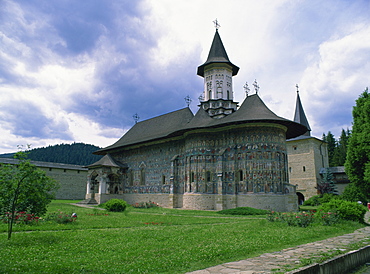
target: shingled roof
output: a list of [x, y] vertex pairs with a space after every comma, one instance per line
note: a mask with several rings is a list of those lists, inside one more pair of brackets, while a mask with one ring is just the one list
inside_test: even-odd
[[308, 130], [305, 126], [287, 119], [278, 116], [274, 113], [268, 108], [257, 94], [254, 94], [246, 98], [240, 108], [235, 112], [223, 118], [219, 119], [214, 119], [208, 116], [208, 114], [201, 108], [194, 117], [186, 127], [188, 129], [227, 126], [225, 125], [244, 123], [272, 123], [279, 124], [283, 125], [287, 127], [287, 138], [291, 138], [296, 137], [302, 134]]
[[210, 64], [213, 63], [225, 63], [229, 64], [232, 68], [232, 74], [233, 76], [237, 74], [240, 68], [231, 63], [224, 47], [217, 29], [216, 30], [216, 31], [209, 53], [208, 57], [205, 63], [198, 67], [197, 74], [198, 75], [204, 77], [204, 70], [205, 66]]
[[287, 131], [286, 135], [288, 139], [299, 136], [306, 132], [307, 128], [303, 125], [278, 116], [269, 109], [256, 93], [246, 98], [240, 108], [235, 112], [221, 119], [210, 118], [206, 111], [200, 108], [194, 117], [189, 108], [186, 108], [163, 115], [137, 123], [120, 139], [114, 144], [95, 152], [95, 154], [105, 154], [109, 151], [127, 146], [170, 137], [180, 136], [185, 132], [190, 130], [210, 128], [220, 127], [234, 124], [257, 123], [273, 123], [283, 125], [287, 127]]
[[194, 116], [190, 109], [187, 107], [182, 109], [159, 116], [146, 120], [137, 123], [124, 135], [115, 143], [112, 145], [94, 152], [94, 154], [103, 154], [107, 151], [121, 147], [131, 145], [163, 138], [165, 137], [169, 137], [177, 131], [185, 126]]
[[307, 120], [300, 98], [298, 90], [297, 92], [296, 108], [295, 110], [294, 121], [303, 125], [307, 127], [308, 131], [303, 134], [310, 137], [310, 133], [311, 129]]
[[117, 168], [125, 167], [125, 165], [120, 163], [113, 159], [109, 153], [96, 162], [90, 165], [86, 166], [86, 167], [90, 168], [99, 167], [119, 167]]

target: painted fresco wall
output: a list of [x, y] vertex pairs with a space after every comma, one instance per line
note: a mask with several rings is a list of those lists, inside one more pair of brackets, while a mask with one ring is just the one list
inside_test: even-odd
[[[271, 208], [277, 210], [297, 209], [297, 207], [288, 203], [289, 197], [296, 197], [294, 190], [289, 188], [287, 173], [287, 158], [284, 127], [271, 124], [257, 125], [232, 126], [226, 129], [188, 133], [184, 139], [174, 140], [158, 144], [127, 150], [111, 155], [116, 159], [128, 167], [114, 172], [104, 171], [99, 175], [91, 173], [90, 177], [100, 178], [99, 189], [95, 192], [101, 194], [99, 201], [103, 202], [118, 195], [130, 203], [153, 201], [167, 207], [210, 210], [232, 208], [239, 206], [250, 206], [258, 208]], [[269, 194], [264, 196], [260, 194]]]

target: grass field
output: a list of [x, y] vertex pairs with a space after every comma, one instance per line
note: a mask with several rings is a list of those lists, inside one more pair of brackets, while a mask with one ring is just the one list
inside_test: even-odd
[[16, 225], [11, 240], [7, 241], [6, 224], [0, 224], [0, 273], [181, 273], [201, 269], [226, 262], [239, 260], [282, 249], [293, 246], [352, 232], [364, 225], [352, 222], [345, 222], [332, 226], [313, 225], [307, 228], [291, 227], [286, 224], [266, 221], [264, 216], [228, 216], [209, 211], [180, 210], [159, 208], [141, 209], [130, 208], [127, 213], [109, 213], [104, 211], [73, 206], [70, 201], [53, 201], [49, 207], [49, 212], [77, 213], [78, 217], [76, 222], [65, 224], [58, 224], [51, 222], [41, 222], [37, 225]]

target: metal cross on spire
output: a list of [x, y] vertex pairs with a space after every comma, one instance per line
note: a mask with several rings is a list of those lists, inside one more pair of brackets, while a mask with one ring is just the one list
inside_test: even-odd
[[216, 17], [216, 20], [213, 21], [214, 25], [217, 31], [220, 27], [221, 27]]
[[135, 123], [136, 124], [140, 118], [137, 113], [133, 115], [133, 116]]
[[247, 82], [246, 82], [244, 86], [243, 87], [245, 91], [246, 96], [247, 98], [250, 91], [250, 89]]
[[190, 106], [190, 104], [192, 101], [189, 95], [187, 95], [184, 99], [188, 107]]
[[253, 84], [256, 94], [258, 94], [259, 89], [260, 87], [257, 82], [255, 78], [255, 80]]
[[203, 93], [201, 94], [200, 95], [198, 98], [200, 102], [204, 101], [204, 97]]
[[298, 84], [296, 84], [297, 92], [298, 94], [299, 92], [299, 88]]

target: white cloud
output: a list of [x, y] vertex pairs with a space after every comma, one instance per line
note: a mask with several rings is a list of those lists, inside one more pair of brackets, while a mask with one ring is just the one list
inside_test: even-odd
[[[49, 2], [41, 7], [30, 3], [23, 5], [13, 1], [3, 1], [5, 8], [0, 13], [0, 119], [1, 143], [0, 152], [14, 151], [17, 144], [33, 143], [33, 147], [72, 141], [91, 143], [101, 146], [113, 144], [132, 123], [132, 115], [136, 112], [148, 118], [176, 109], [188, 93], [195, 102], [203, 87], [202, 80], [196, 73], [196, 68], [206, 60], [214, 33], [213, 22], [217, 17], [221, 25], [220, 33], [230, 60], [241, 69], [233, 82], [236, 101], [242, 102], [244, 98], [243, 86], [247, 80], [253, 92], [252, 83], [256, 78], [261, 88], [259, 94], [268, 106], [277, 114], [289, 119], [293, 118], [296, 95], [295, 84], [300, 84], [300, 95], [314, 135], [319, 136], [330, 129], [337, 137], [342, 127], [351, 126], [351, 108], [358, 96], [369, 83], [370, 61], [370, 20], [366, 13], [367, 3], [362, 1], [318, 0], [310, 1], [268, 0], [256, 1], [234, 0], [227, 2], [219, 0], [187, 1], [159, 0], [146, 0], [129, 4], [118, 1], [113, 4], [98, 1], [85, 10], [77, 2], [67, 5], [61, 2]], [[14, 108], [19, 106], [18, 112], [40, 112], [22, 115], [40, 119], [39, 125], [25, 123], [23, 131], [14, 118]], [[22, 137], [15, 129], [32, 137]], [[107, 6], [106, 13], [100, 12], [101, 6]], [[38, 138], [31, 133], [47, 134]], [[67, 132], [62, 135], [57, 129]]]
[[[320, 45], [317, 58], [305, 71], [303, 76], [301, 82], [308, 92], [300, 94], [306, 103], [306, 110], [312, 121], [315, 124], [316, 132], [326, 132], [330, 130], [338, 137], [342, 128], [346, 129], [351, 126], [351, 115], [352, 107], [359, 95], [369, 83], [370, 67], [370, 36], [368, 35], [370, 31], [370, 23], [368, 26], [353, 27], [353, 32], [341, 37], [324, 42]], [[331, 125], [327, 124], [330, 120]]]

